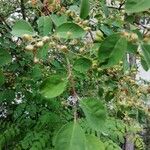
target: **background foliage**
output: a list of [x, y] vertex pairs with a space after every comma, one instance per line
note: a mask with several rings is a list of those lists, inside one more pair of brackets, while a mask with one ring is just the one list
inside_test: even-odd
[[150, 53], [149, 14], [150, 2], [147, 0], [140, 1], [136, 0], [111, 0], [113, 1], [83, 0], [79, 1], [75, 0], [31, 0], [33, 1], [21, 0], [5, 1], [1, 0], [0, 2], [4, 7], [0, 7], [0, 111], [0, 149], [11, 150], [89, 150], [132, 150], [133, 148], [137, 150], [145, 150], [146, 146], [141, 135], [149, 119], [149, 110], [147, 102], [150, 92], [149, 83], [142, 81], [136, 81], [136, 76], [138, 68], [137, 63], [140, 61], [144, 69], [148, 71], [150, 67]]

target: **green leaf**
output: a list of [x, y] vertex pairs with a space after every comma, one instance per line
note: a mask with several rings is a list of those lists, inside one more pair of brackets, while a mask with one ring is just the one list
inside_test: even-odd
[[49, 45], [48, 43], [47, 43], [42, 46], [44, 47], [39, 48], [37, 52], [37, 56], [38, 58], [43, 60], [43, 61], [47, 60], [48, 53]]
[[12, 29], [12, 32], [11, 33], [15, 36], [21, 37], [25, 34], [34, 35], [36, 34], [34, 30], [30, 24], [31, 23], [24, 21], [26, 20], [21, 20], [17, 21], [14, 25]]
[[104, 93], [104, 89], [100, 87], [98, 91], [98, 96], [101, 97], [102, 97]]
[[113, 30], [107, 26], [106, 25], [102, 25], [100, 28], [101, 31], [108, 36], [113, 34]]
[[52, 31], [52, 22], [50, 17], [48, 16], [44, 16], [40, 17], [37, 21], [38, 26], [38, 30], [41, 36], [45, 36], [50, 34]]
[[122, 150], [118, 145], [111, 140], [107, 140], [104, 144], [105, 144], [105, 149], [108, 150]]
[[6, 101], [9, 102], [7, 101], [11, 102], [13, 98], [14, 100], [15, 96], [15, 92], [11, 90], [2, 90], [4, 91], [0, 91], [0, 102]]
[[93, 98], [85, 98], [80, 101], [80, 106], [82, 109], [90, 126], [94, 129], [97, 130], [101, 130], [101, 129], [105, 122], [106, 116], [106, 112], [105, 108], [103, 104], [100, 100]]
[[121, 61], [126, 52], [127, 48], [127, 42], [126, 38], [123, 37], [118, 34], [115, 34], [111, 35], [104, 40], [99, 49], [98, 54], [98, 58], [103, 68], [106, 68], [111, 67], [119, 63], [119, 61]]
[[6, 50], [0, 49], [0, 66], [6, 65], [7, 64], [11, 62], [12, 60], [11, 56]]
[[89, 14], [90, 10], [90, 5], [89, 0], [81, 0], [81, 7], [80, 12], [80, 16], [82, 19], [86, 19]]
[[32, 66], [32, 68], [31, 72], [30, 77], [32, 77], [35, 81], [41, 79], [42, 77], [42, 69], [41, 69], [39, 64], [34, 64], [36, 65]]
[[65, 89], [67, 84], [67, 80], [57, 75], [54, 75], [48, 78], [42, 83], [40, 88], [40, 92], [44, 97], [49, 99], [52, 98], [56, 97], [60, 95], [64, 92]]
[[74, 23], [65, 23], [61, 25], [56, 29], [56, 34], [61, 38], [67, 39], [82, 38], [85, 34], [86, 32], [78, 25]]
[[1, 87], [4, 83], [5, 81], [5, 78], [3, 73], [0, 69], [0, 85]]
[[144, 70], [147, 71], [149, 70], [149, 68], [147, 64], [147, 63], [143, 57], [141, 57], [141, 64]]
[[69, 123], [62, 127], [57, 134], [55, 142], [55, 150], [85, 150], [85, 144], [86, 140], [84, 132], [83, 133], [82, 129], [77, 122], [73, 122], [75, 123]]
[[150, 67], [150, 45], [146, 44], [145, 44], [141, 46], [142, 48], [143, 53], [144, 57], [144, 59], [147, 65], [147, 69], [149, 69]]
[[128, 52], [131, 53], [136, 54], [138, 47], [138, 45], [131, 42], [128, 42], [127, 49]]
[[76, 14], [77, 15], [81, 14], [80, 13], [80, 7], [75, 4], [76, 5], [72, 5], [69, 7], [69, 11], [70, 10]]
[[92, 64], [91, 60], [90, 60], [86, 58], [80, 58], [76, 60], [74, 64], [74, 67], [73, 68], [77, 71], [81, 73], [85, 73], [89, 70], [92, 65]]
[[130, 65], [128, 61], [127, 54], [123, 59], [123, 70], [124, 74], [128, 73], [130, 70]]
[[55, 14], [52, 14], [51, 17], [52, 20], [56, 27], [57, 27], [67, 22], [67, 16], [63, 15], [59, 16]]
[[87, 149], [85, 150], [105, 150], [105, 148], [104, 143], [100, 141], [100, 139], [92, 135], [86, 135], [87, 142], [86, 143]]
[[127, 0], [125, 6], [126, 12], [129, 13], [135, 13], [145, 11], [149, 9], [150, 7], [150, 1], [148, 0]]

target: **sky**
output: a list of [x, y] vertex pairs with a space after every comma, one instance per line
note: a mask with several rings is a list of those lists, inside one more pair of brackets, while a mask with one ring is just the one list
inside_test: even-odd
[[140, 64], [139, 66], [139, 70], [138, 68], [139, 72], [137, 76], [137, 79], [141, 78], [145, 80], [150, 81], [150, 70], [146, 72]]

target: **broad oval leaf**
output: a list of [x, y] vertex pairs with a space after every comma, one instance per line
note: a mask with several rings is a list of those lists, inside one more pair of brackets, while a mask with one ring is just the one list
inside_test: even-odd
[[46, 98], [48, 99], [56, 97], [62, 94], [64, 91], [67, 85], [67, 79], [65, 79], [57, 75], [54, 75], [48, 78], [42, 83], [40, 87], [40, 91], [41, 95], [42, 95]]
[[100, 139], [95, 136], [91, 135], [86, 135], [86, 139], [87, 139], [86, 145], [87, 149], [85, 150], [105, 150], [105, 147], [103, 142], [101, 141], [100, 140]]
[[147, 71], [149, 70], [149, 68], [146, 61], [145, 61], [144, 57], [141, 57], [141, 64], [144, 70]]
[[143, 53], [145, 62], [147, 64], [144, 64], [148, 67], [145, 69], [149, 70], [150, 66], [150, 45], [146, 44], [145, 44], [141, 46], [142, 48]]
[[123, 37], [118, 34], [114, 34], [112, 35], [111, 35], [104, 40], [101, 45], [98, 52], [98, 58], [103, 68], [106, 68], [111, 67], [119, 63], [120, 59], [121, 61], [126, 52], [127, 48], [127, 42], [126, 38]]
[[52, 22], [50, 17], [48, 16], [43, 16], [39, 18], [37, 22], [38, 26], [38, 30], [40, 34], [40, 35], [45, 36], [50, 34], [52, 30]]
[[12, 29], [12, 32], [11, 33], [15, 36], [21, 37], [25, 34], [34, 35], [36, 34], [34, 30], [30, 24], [30, 23], [24, 20], [20, 20], [18, 21], [14, 24], [14, 25]]
[[99, 131], [104, 125], [106, 117], [106, 110], [103, 104], [100, 100], [93, 98], [83, 98], [80, 102], [80, 106], [82, 109], [90, 126], [95, 130]]
[[56, 136], [55, 143], [55, 150], [85, 150], [86, 137], [85, 136], [84, 131], [83, 133], [82, 129], [77, 122], [72, 123], [72, 122], [67, 124], [59, 130]]
[[53, 14], [52, 13], [51, 18], [56, 27], [61, 26], [59, 25], [63, 25], [62, 24], [67, 22], [67, 16], [63, 15], [59, 16], [55, 14]]
[[56, 29], [56, 34], [61, 38], [67, 39], [82, 38], [85, 34], [86, 32], [78, 25], [74, 23], [65, 23], [61, 25]]
[[81, 7], [80, 12], [80, 16], [82, 19], [86, 19], [89, 14], [90, 8], [89, 0], [81, 0]]
[[150, 1], [148, 0], [127, 0], [125, 6], [126, 12], [129, 13], [135, 13], [145, 11], [149, 9], [150, 7]]
[[0, 66], [6, 65], [7, 64], [11, 62], [12, 61], [12, 57], [11, 56], [8, 52], [8, 51], [1, 49], [0, 50]]
[[81, 73], [85, 73], [89, 70], [92, 65], [92, 63], [90, 59], [84, 58], [80, 58], [76, 60], [73, 67], [75, 70]]

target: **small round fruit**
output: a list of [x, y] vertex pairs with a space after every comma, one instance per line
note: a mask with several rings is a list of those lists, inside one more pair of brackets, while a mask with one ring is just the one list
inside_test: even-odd
[[39, 63], [39, 59], [36, 57], [34, 57], [34, 60], [33, 60], [35, 64], [38, 63]]
[[150, 37], [146, 37], [142, 40], [146, 43], [149, 44], [150, 42]]
[[67, 10], [66, 13], [68, 15], [70, 15], [71, 11], [72, 10]]
[[43, 41], [40, 41], [36, 43], [36, 47], [40, 48], [44, 45]]
[[78, 22], [82, 21], [81, 20], [80, 17], [76, 16], [78, 17], [75, 17], [75, 21]]
[[84, 25], [88, 25], [88, 20], [85, 20], [85, 22], [84, 20], [82, 24]]
[[129, 36], [131, 35], [127, 32], [126, 31], [122, 32], [122, 35], [127, 38], [131, 37]]
[[93, 69], [97, 68], [98, 64], [98, 63], [95, 59], [92, 63], [92, 67]]
[[90, 31], [92, 29], [89, 27], [85, 27], [84, 30], [86, 31]]
[[131, 33], [130, 35], [130, 39], [131, 41], [135, 41], [135, 43], [138, 39], [138, 35], [135, 33]]
[[71, 17], [75, 17], [75, 12], [72, 11], [70, 14]]
[[22, 38], [27, 41], [31, 41], [32, 40], [32, 36], [28, 34], [24, 34]]
[[67, 46], [63, 45], [59, 47], [61, 48], [60, 49], [61, 51], [66, 53], [67, 51], [68, 53], [68, 49]]
[[44, 36], [42, 39], [43, 42], [45, 43], [49, 41], [51, 39], [47, 36]]
[[137, 93], [138, 98], [139, 97], [142, 96], [142, 93]]
[[28, 45], [24, 48], [29, 51], [33, 51], [34, 50], [34, 46], [32, 45]]
[[51, 47], [55, 47], [56, 45], [56, 43], [54, 42], [50, 42], [49, 45], [50, 49]]
[[79, 49], [80, 54], [81, 53], [85, 51], [85, 48], [83, 47]]

